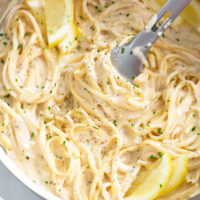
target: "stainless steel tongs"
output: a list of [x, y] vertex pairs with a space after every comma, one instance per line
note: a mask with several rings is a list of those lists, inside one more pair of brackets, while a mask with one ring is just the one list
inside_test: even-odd
[[[131, 41], [130, 43], [114, 48], [111, 52], [111, 60], [113, 64], [119, 72], [129, 80], [139, 75], [143, 69], [143, 63], [146, 58], [148, 52], [152, 45], [156, 42], [159, 37], [177, 17], [190, 2], [192, 0], [168, 0], [168, 1], [161, 9], [157, 14], [153, 16], [153, 17], [140, 33], [138, 34], [136, 38]], [[168, 11], [170, 15], [159, 27], [157, 24], [160, 20]]]

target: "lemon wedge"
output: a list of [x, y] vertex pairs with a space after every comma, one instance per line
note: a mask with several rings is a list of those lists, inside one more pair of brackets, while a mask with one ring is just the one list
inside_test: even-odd
[[171, 154], [167, 153], [163, 155], [163, 157], [154, 163], [149, 165], [144, 171], [142, 171], [133, 183], [131, 187], [128, 191], [125, 196], [125, 200], [152, 200], [156, 198], [162, 191], [167, 184], [171, 175], [172, 171], [172, 163]]
[[172, 169], [172, 174], [167, 185], [166, 185], [160, 195], [162, 195], [166, 194], [170, 192], [181, 184], [184, 180], [187, 174], [188, 166], [188, 160], [187, 156], [182, 156], [172, 161], [172, 165], [173, 171]]
[[42, 26], [42, 31], [47, 31], [48, 43], [50, 48], [57, 46], [61, 53], [68, 53], [74, 49], [77, 45], [78, 44], [77, 39], [79, 32], [78, 28], [76, 26], [74, 19], [74, 9], [73, 0], [56, 0], [58, 1], [52, 0], [25, 0], [25, 4], [29, 6], [29, 7], [32, 11], [37, 21], [42, 25], [46, 25], [46, 26], [45, 30]]
[[200, 1], [198, 0], [193, 1], [195, 0], [193, 0], [184, 10], [182, 14], [181, 14], [186, 22], [187, 22], [192, 26], [199, 32], [200, 32]]
[[79, 32], [75, 25], [76, 24], [72, 24], [71, 28], [68, 33], [68, 34], [63, 41], [58, 44], [58, 46], [61, 52], [66, 53], [68, 53], [74, 49], [77, 45], [78, 44], [77, 39], [78, 32]]
[[51, 48], [56, 46], [66, 38], [66, 37], [73, 28], [74, 15], [74, 11], [73, 0], [45, 0], [45, 14], [47, 30], [48, 39], [49, 47]]
[[[189, 23], [192, 26], [199, 32], [200, 32], [200, 1], [198, 0], [193, 0], [184, 10], [181, 14], [174, 22], [174, 24], [179, 26], [185, 21]], [[146, 3], [148, 7], [155, 11], [157, 11], [165, 4], [167, 0], [145, 0]]]

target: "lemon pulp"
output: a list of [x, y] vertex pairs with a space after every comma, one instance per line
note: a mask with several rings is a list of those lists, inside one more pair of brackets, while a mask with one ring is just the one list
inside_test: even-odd
[[166, 194], [170, 192], [179, 186], [184, 180], [187, 174], [188, 166], [188, 160], [187, 156], [182, 156], [172, 161], [172, 168], [173, 168], [171, 177], [170, 178], [168, 183], [161, 193], [161, 195]]
[[77, 44], [77, 39], [78, 31], [76, 25], [74, 21], [74, 9], [73, 0], [56, 0], [58, 1], [52, 0], [25, 0], [25, 4], [29, 6], [33, 12], [34, 15], [39, 24], [43, 24], [47, 28], [45, 29], [41, 29], [46, 31], [46, 33], [48, 40], [48, 44], [50, 48], [57, 46], [60, 49], [61, 53], [67, 53], [74, 49]]

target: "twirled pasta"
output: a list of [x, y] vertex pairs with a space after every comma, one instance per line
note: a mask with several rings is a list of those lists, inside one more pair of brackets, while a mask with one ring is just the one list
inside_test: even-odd
[[174, 26], [156, 43], [148, 57], [148, 61], [141, 75], [134, 79], [134, 84], [130, 83], [115, 70], [110, 61], [110, 50], [116, 46], [129, 41], [141, 30], [153, 14], [146, 6], [143, 1], [135, 0], [75, 0], [75, 17], [78, 28], [82, 30], [78, 40], [78, 45], [73, 51], [66, 55], [60, 55], [57, 49], [49, 49], [48, 47], [43, 23], [36, 20], [29, 9], [23, 4], [13, 8], [5, 24], [0, 53], [1, 64], [0, 69], [0, 110], [1, 116], [0, 141], [14, 161], [35, 181], [65, 199], [81, 200], [86, 199], [121, 199], [144, 166], [152, 162], [151, 155], [155, 155], [159, 152], [170, 152], [174, 158], [183, 155], [187, 155], [189, 159], [189, 171], [184, 183], [174, 191], [160, 198], [164, 200], [187, 199], [197, 193], [199, 189], [200, 147], [200, 127], [199, 123], [200, 115], [200, 74], [199, 70], [200, 64], [200, 35], [191, 28], [185, 24], [179, 30]]

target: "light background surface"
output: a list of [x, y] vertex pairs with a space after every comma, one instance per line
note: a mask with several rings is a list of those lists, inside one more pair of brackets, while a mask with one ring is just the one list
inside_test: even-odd
[[27, 188], [10, 173], [0, 161], [0, 200], [1, 200], [1, 197], [4, 200], [44, 200], [32, 192]]

